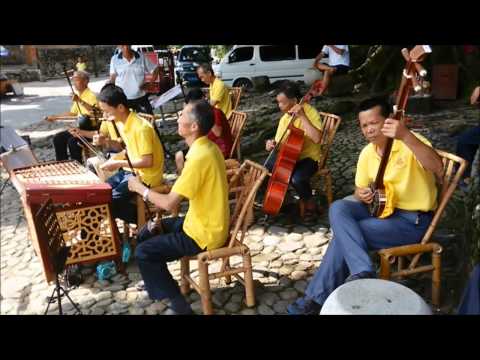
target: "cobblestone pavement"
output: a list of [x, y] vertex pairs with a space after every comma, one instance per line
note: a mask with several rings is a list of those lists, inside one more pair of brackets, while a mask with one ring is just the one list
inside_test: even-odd
[[[267, 315], [285, 314], [287, 305], [303, 294], [309, 280], [320, 264], [331, 237], [324, 197], [319, 195], [318, 200], [322, 208], [320, 216], [311, 222], [300, 223], [283, 214], [265, 223], [262, 215], [256, 210], [256, 223], [250, 228], [245, 242], [251, 250], [256, 288], [256, 307], [250, 308], [245, 307], [243, 287], [236, 282], [227, 285], [219, 280], [212, 282], [215, 314]], [[1, 196], [1, 289], [0, 314], [42, 314], [46, 306], [46, 296], [50, 295], [53, 286], [46, 283], [38, 260], [34, 253], [28, 234], [18, 193], [8, 184]], [[126, 275], [118, 274], [109, 280], [97, 280], [94, 266], [84, 266], [80, 269], [85, 278], [82, 284], [69, 293], [79, 304], [84, 314], [117, 314], [148, 315], [163, 314], [167, 309], [167, 302], [153, 302], [144, 291], [137, 291], [135, 286], [141, 277], [134, 259], [127, 266]], [[335, 198], [341, 198], [352, 193], [357, 156], [365, 143], [354, 117], [352, 114], [346, 116], [336, 137], [329, 162], [333, 173]], [[429, 138], [437, 148], [454, 151], [456, 126], [472, 124], [478, 119], [478, 112], [463, 105], [450, 109], [437, 109], [432, 114], [414, 117], [415, 124], [422, 126], [421, 132]], [[61, 130], [64, 124], [44, 124], [27, 127], [21, 132], [32, 136], [34, 152], [42, 160], [54, 160], [54, 154], [50, 139], [54, 133]], [[461, 225], [461, 207], [463, 195], [460, 191], [454, 195], [456, 203], [447, 212], [458, 222], [447, 223], [447, 233], [457, 237]], [[201, 300], [194, 291], [187, 296], [195, 313], [201, 314]], [[264, 110], [279, 119], [272, 96], [265, 101]], [[448, 286], [445, 290], [446, 304], [442, 313], [452, 312], [452, 298]], [[246, 96], [244, 102], [243, 109], [252, 112], [258, 104], [253, 101], [253, 96]], [[169, 264], [169, 268], [178, 281], [180, 273], [180, 263], [176, 261]], [[416, 290], [427, 300], [428, 281], [424, 281]], [[165, 133], [175, 134], [175, 122], [166, 123]], [[72, 306], [64, 301], [64, 309], [68, 314], [73, 312]], [[48, 313], [55, 314], [58, 309], [54, 303]], [[167, 166], [174, 179], [171, 159]], [[172, 151], [181, 145], [168, 144]], [[242, 144], [247, 145], [249, 139], [247, 134]], [[2, 169], [2, 184], [7, 177]], [[233, 265], [242, 260], [238, 258], [232, 260]], [[262, 158], [262, 154], [255, 154], [252, 158]], [[192, 262], [192, 271], [195, 276], [196, 268]], [[321, 103], [316, 106], [321, 111]]]

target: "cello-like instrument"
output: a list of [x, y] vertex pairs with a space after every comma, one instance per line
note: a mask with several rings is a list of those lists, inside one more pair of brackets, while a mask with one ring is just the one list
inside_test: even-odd
[[[280, 140], [271, 151], [264, 164], [266, 164], [274, 152], [278, 149], [278, 154], [267, 189], [263, 205], [263, 210], [266, 214], [275, 216], [279, 213], [287, 191], [292, 173], [303, 147], [304, 141], [304, 131], [294, 126], [294, 121], [296, 118], [296, 114], [292, 114], [289, 124], [283, 133]], [[308, 91], [302, 98], [298, 105], [302, 105], [306, 102], [309, 102], [312, 97], [313, 85]], [[283, 141], [284, 137], [288, 134], [287, 140]]]
[[[417, 45], [409, 52], [405, 47], [401, 52], [406, 61], [406, 64], [402, 74], [402, 78], [394, 107], [394, 112], [390, 117], [400, 121], [405, 120], [405, 110], [411, 88], [416, 92], [422, 90], [416, 77], [424, 78], [427, 72], [420, 64], [428, 53], [432, 53], [429, 45]], [[383, 218], [387, 217], [391, 214], [384, 213], [388, 200], [393, 195], [387, 193], [384, 181], [384, 176], [394, 139], [388, 138], [375, 180], [369, 186], [373, 194], [373, 200], [369, 205], [369, 211], [371, 216]]]

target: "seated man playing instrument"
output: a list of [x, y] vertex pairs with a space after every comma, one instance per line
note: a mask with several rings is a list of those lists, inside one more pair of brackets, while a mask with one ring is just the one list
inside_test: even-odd
[[[217, 144], [225, 159], [229, 158], [233, 142], [233, 141], [229, 123], [223, 112], [219, 109], [215, 107], [212, 107], [214, 118], [214, 124], [207, 136], [210, 140]], [[200, 88], [192, 88], [185, 97], [185, 105], [192, 101], [202, 100], [206, 97]], [[187, 150], [182, 151], [178, 151], [175, 156], [177, 171], [180, 174], [184, 166], [185, 157]]]
[[56, 115], [47, 116], [44, 120], [51, 121], [61, 120], [70, 117], [78, 116], [79, 127], [67, 130], [59, 133], [54, 136], [53, 141], [57, 161], [68, 160], [69, 156], [66, 149], [70, 152], [70, 158], [77, 161], [82, 162], [82, 149], [78, 139], [73, 135], [79, 135], [78, 129], [87, 130], [94, 130], [98, 129], [99, 124], [94, 113], [95, 108], [97, 105], [97, 99], [95, 94], [88, 88], [89, 76], [85, 71], [76, 71], [72, 78], [74, 87], [78, 94], [73, 94], [72, 99], [73, 103], [69, 112]]
[[[365, 278], [372, 278], [376, 276], [368, 251], [417, 243], [421, 240], [432, 219], [437, 203], [437, 192], [435, 177], [441, 178], [443, 173], [443, 165], [440, 157], [425, 138], [410, 131], [403, 122], [388, 118], [392, 109], [384, 99], [367, 99], [359, 105], [359, 121], [362, 132], [369, 143], [361, 152], [358, 160], [355, 181], [356, 188], [353, 200], [337, 200], [330, 206], [329, 217], [333, 235], [321, 264], [307, 288], [304, 296], [288, 307], [288, 314], [318, 314], [327, 297], [339, 286], [345, 282]], [[389, 183], [391, 191], [386, 196], [392, 196], [393, 213], [389, 217], [383, 218], [371, 217], [367, 205], [372, 202], [373, 196], [369, 185], [376, 177], [381, 159], [388, 138], [394, 138], [391, 154], [386, 169], [384, 179], [385, 184]]]
[[[305, 136], [303, 146], [290, 180], [292, 186], [300, 197], [301, 206], [308, 212], [313, 212], [317, 209], [314, 201], [310, 184], [310, 179], [318, 171], [318, 161], [321, 155], [320, 143], [322, 136], [322, 121], [318, 112], [315, 108], [305, 102], [303, 105], [298, 104], [302, 98], [299, 88], [294, 82], [287, 81], [280, 89], [276, 98], [280, 109], [284, 114], [280, 120], [276, 133], [275, 138], [266, 141], [266, 151], [272, 151], [281, 138], [287, 128], [291, 118], [291, 114], [296, 113], [296, 118], [294, 121], [294, 126], [304, 131]], [[265, 166], [272, 173], [276, 160], [276, 154], [272, 154]], [[288, 139], [285, 135], [282, 141]]]
[[187, 256], [192, 256], [206, 250], [213, 250], [221, 247], [225, 244], [228, 235], [230, 216], [228, 200], [228, 187], [224, 159], [217, 145], [208, 139], [207, 135], [214, 124], [212, 107], [204, 100], [192, 101], [186, 104], [178, 122], [178, 134], [183, 137], [190, 148], [184, 168], [169, 194], [159, 194], [141, 184], [137, 178], [130, 178], [128, 184], [130, 190], [140, 194], [158, 207], [170, 211], [176, 208], [183, 198], [189, 199], [189, 207], [185, 218], [179, 217], [163, 219], [161, 223], [162, 234], [156, 235], [146, 226], [140, 230], [137, 240], [136, 257], [146, 290], [151, 298], [155, 300], [170, 299], [170, 312], [174, 314], [192, 314], [192, 309], [181, 293], [178, 285], [168, 270], [167, 263]]
[[230, 93], [228, 88], [221, 79], [215, 76], [212, 66], [206, 63], [200, 65], [197, 69], [197, 74], [200, 80], [209, 86], [209, 99], [211, 105], [221, 110], [225, 115], [227, 119], [229, 118], [232, 110], [232, 103]]
[[161, 185], [163, 181], [164, 158], [163, 147], [151, 124], [146, 120], [140, 117], [128, 108], [128, 101], [122, 89], [112, 84], [107, 84], [102, 89], [99, 95], [99, 104], [109, 122], [113, 121], [125, 146], [127, 160], [110, 158], [101, 166], [101, 170], [114, 171], [121, 169], [113, 176], [106, 180], [112, 187], [112, 208], [113, 216], [131, 223], [137, 223], [136, 207], [131, 205], [130, 201], [134, 195], [128, 189], [128, 179], [133, 175], [131, 171], [135, 171], [146, 186], [153, 187]]

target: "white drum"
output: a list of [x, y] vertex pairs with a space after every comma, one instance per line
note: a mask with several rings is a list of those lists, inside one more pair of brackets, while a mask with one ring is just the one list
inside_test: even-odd
[[313, 68], [308, 68], [304, 73], [304, 81], [307, 86], [311, 86], [316, 80], [319, 80], [323, 78], [323, 73], [318, 70], [319, 69]]
[[361, 279], [346, 283], [339, 287], [328, 297], [323, 306], [320, 315], [431, 315], [431, 309], [421, 297], [409, 288], [394, 282], [378, 279]]

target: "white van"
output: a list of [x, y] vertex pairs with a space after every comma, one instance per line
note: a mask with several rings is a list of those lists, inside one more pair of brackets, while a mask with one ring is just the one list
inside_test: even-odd
[[[224, 57], [219, 64], [213, 66], [216, 75], [224, 81], [229, 86], [238, 86], [253, 87], [252, 78], [258, 76], [268, 76], [271, 83], [279, 80], [289, 80], [296, 81], [304, 79], [304, 74], [307, 69], [312, 67], [314, 60], [321, 51], [323, 45], [314, 46], [298, 45], [235, 45]], [[323, 58], [321, 62], [327, 62], [328, 59]]]

